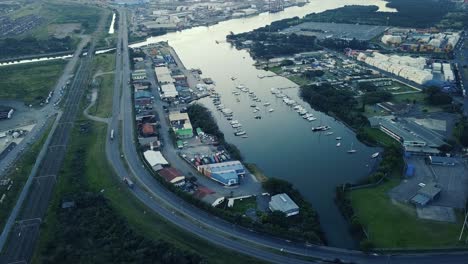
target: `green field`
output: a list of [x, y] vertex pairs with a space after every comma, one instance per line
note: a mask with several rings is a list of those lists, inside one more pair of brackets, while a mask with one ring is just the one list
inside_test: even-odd
[[114, 82], [114, 78], [115, 74], [113, 72], [115, 68], [115, 54], [104, 54], [96, 56], [95, 61], [94, 69], [94, 73], [106, 73], [96, 77], [94, 82], [97, 84], [98, 92], [98, 96], [95, 104], [90, 110], [90, 114], [95, 115], [101, 117], [110, 117], [112, 110], [112, 105]]
[[256, 197], [248, 197], [250, 198], [245, 198], [241, 200], [239, 199], [235, 200], [234, 205], [231, 209], [230, 207], [229, 210], [237, 212], [243, 214], [249, 209], [251, 209], [251, 208], [256, 210], [257, 206], [256, 199]]
[[16, 203], [17, 199], [23, 188], [23, 187], [29, 176], [33, 167], [37, 157], [43, 146], [52, 127], [53, 121], [52, 119], [48, 127], [40, 138], [32, 144], [28, 150], [21, 156], [19, 160], [15, 162], [15, 166], [8, 171], [3, 179], [8, 178], [12, 180], [13, 184], [11, 188], [7, 191], [7, 186], [0, 186], [0, 195], [5, 193], [6, 197], [4, 201], [0, 204], [0, 227], [2, 229], [12, 209]]
[[8, 66], [2, 66], [0, 69], [0, 98], [5, 99], [15, 99], [23, 101], [27, 104], [37, 105], [46, 98], [60, 76], [67, 61], [63, 60], [54, 60], [50, 61], [27, 64]]
[[438, 112], [443, 110], [440, 107], [434, 106], [429, 105], [426, 100], [427, 96], [425, 93], [421, 92], [418, 92], [414, 93], [402, 94], [394, 95], [391, 101], [395, 103], [411, 103], [416, 102], [414, 103], [420, 104], [423, 110], [427, 110], [427, 112]]
[[384, 147], [387, 147], [393, 145], [400, 146], [400, 143], [396, 140], [386, 134], [379, 129], [377, 128], [376, 128], [367, 127], [363, 128], [364, 132], [368, 135], [380, 145]]
[[34, 263], [39, 263], [41, 256], [39, 252], [43, 252], [48, 242], [54, 240], [54, 234], [59, 231], [55, 229], [57, 218], [57, 209], [63, 197], [71, 193], [81, 192], [71, 176], [74, 168], [70, 166], [73, 156], [77, 155], [81, 147], [87, 149], [87, 154], [83, 161], [85, 170], [82, 176], [86, 179], [87, 190], [94, 193], [101, 192], [109, 201], [113, 210], [127, 221], [130, 227], [139, 234], [151, 239], [161, 239], [171, 243], [182, 249], [188, 250], [200, 254], [211, 263], [261, 263], [254, 259], [220, 248], [215, 245], [191, 235], [164, 220], [149, 210], [130, 193], [125, 185], [114, 176], [105, 156], [105, 138], [107, 134], [107, 129], [105, 125], [92, 122], [90, 132], [86, 134], [80, 134], [76, 128], [61, 172], [52, 203], [48, 211], [45, 223], [41, 232], [41, 237], [34, 259]]
[[457, 215], [459, 221], [455, 224], [417, 219], [415, 207], [398, 203], [393, 203], [388, 197], [387, 192], [399, 183], [399, 180], [393, 179], [388, 182], [374, 188], [364, 189], [357, 190], [350, 192], [350, 198], [357, 217], [366, 230], [373, 245], [378, 248], [402, 248], [415, 249], [445, 247], [452, 247], [457, 246], [458, 237], [461, 229], [462, 218], [460, 214]]
[[306, 85], [310, 83], [310, 81], [306, 78], [303, 77], [299, 75], [291, 75], [286, 77], [288, 78], [288, 79], [300, 86]]

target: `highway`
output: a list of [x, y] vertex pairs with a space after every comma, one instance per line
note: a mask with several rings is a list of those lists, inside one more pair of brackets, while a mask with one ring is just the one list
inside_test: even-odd
[[[33, 255], [37, 239], [39, 238], [40, 225], [49, 205], [55, 183], [64, 158], [71, 131], [80, 106], [81, 99], [89, 83], [91, 76], [91, 66], [95, 44], [94, 39], [90, 46], [90, 54], [84, 58], [79, 60], [79, 65], [67, 95], [62, 114], [57, 124], [36, 175], [34, 177], [27, 197], [22, 205], [14, 227], [10, 232], [6, 246], [0, 257], [0, 263], [29, 263]], [[97, 32], [101, 31], [105, 22], [102, 18]]]
[[[115, 76], [113, 113], [108, 131], [114, 129], [116, 139], [112, 140], [108, 136], [106, 142], [106, 154], [117, 175], [121, 178], [129, 176], [136, 182], [135, 187], [130, 190], [137, 198], [155, 212], [180, 228], [215, 244], [265, 261], [277, 263], [310, 263], [303, 259], [296, 258], [293, 254], [324, 260], [330, 260], [340, 259], [347, 262], [366, 263], [467, 263], [468, 252], [405, 254], [382, 255], [366, 254], [356, 251], [320, 246], [309, 245], [285, 241], [281, 239], [257, 233], [222, 220], [186, 202], [160, 184], [152, 176], [145, 168], [137, 152], [134, 125], [134, 116], [131, 89], [129, 85], [130, 77], [130, 66], [128, 50], [128, 42], [127, 19], [120, 19], [118, 34], [118, 49], [116, 63], [116, 72]], [[162, 137], [165, 142], [170, 142], [167, 134], [168, 126], [162, 107], [162, 102], [156, 93], [156, 102], [155, 109], [160, 116]], [[189, 166], [178, 157], [170, 144], [166, 144], [163, 152], [166, 158], [176, 168]], [[126, 17], [126, 10], [119, 10], [121, 18]], [[119, 146], [120, 142], [122, 147], [122, 154]], [[292, 253], [287, 255], [281, 253], [286, 253]]]
[[466, 96], [463, 97], [463, 112], [464, 116], [468, 117], [468, 77], [466, 73], [465, 75], [463, 66], [468, 66], [468, 47], [464, 45], [468, 34], [467, 29], [465, 29], [463, 34], [462, 34], [460, 39], [454, 49], [454, 62], [457, 63], [459, 71], [460, 85], [461, 89], [464, 89]]

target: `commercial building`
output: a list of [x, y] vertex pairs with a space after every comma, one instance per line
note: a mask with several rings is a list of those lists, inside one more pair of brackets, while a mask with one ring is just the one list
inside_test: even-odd
[[430, 202], [436, 199], [439, 195], [441, 191], [441, 189], [434, 183], [430, 183], [428, 184], [424, 184], [424, 186], [419, 189], [417, 193], [411, 200], [411, 202], [417, 206], [424, 206], [428, 204]]
[[155, 70], [155, 74], [159, 84], [161, 85], [166, 84], [171, 84], [175, 81], [171, 75], [171, 71], [166, 66], [162, 66], [160, 67], [156, 67]]
[[140, 70], [135, 70], [132, 74], [132, 80], [143, 80], [147, 78], [146, 71], [147, 70], [142, 69]]
[[181, 172], [176, 169], [172, 167], [168, 167], [158, 171], [158, 173], [161, 177], [165, 179], [165, 181], [171, 183], [176, 186], [181, 186], [185, 184], [185, 177]]
[[160, 90], [162, 99], [168, 100], [175, 99], [179, 94], [174, 84], [170, 83], [168, 84], [163, 84], [160, 86]]
[[193, 137], [193, 130], [189, 117], [187, 113], [173, 112], [172, 111], [169, 115], [169, 120], [171, 124], [173, 130], [176, 135], [179, 139], [189, 138]]
[[280, 193], [282, 194], [278, 194], [271, 197], [271, 201], [269, 203], [269, 208], [272, 212], [276, 211], [280, 211], [284, 213], [287, 217], [299, 214], [299, 208], [297, 204], [286, 194], [284, 193]]
[[239, 176], [243, 176], [246, 172], [244, 167], [241, 162], [237, 161], [230, 161], [226, 162], [218, 163], [211, 164], [201, 165], [196, 168], [204, 175], [224, 185], [228, 186], [235, 185], [239, 184]]
[[160, 151], [158, 151], [148, 150], [143, 153], [145, 158], [148, 163], [153, 169], [153, 170], [158, 171], [164, 168], [162, 167], [169, 164]]

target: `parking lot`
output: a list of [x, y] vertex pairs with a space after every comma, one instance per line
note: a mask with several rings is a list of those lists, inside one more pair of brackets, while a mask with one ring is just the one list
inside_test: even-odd
[[462, 209], [464, 208], [468, 192], [468, 165], [461, 159], [457, 159], [458, 163], [454, 166], [446, 166], [430, 165], [426, 163], [424, 157], [408, 157], [407, 162], [415, 167], [414, 176], [407, 178], [401, 182], [401, 184], [390, 190], [388, 194], [393, 199], [397, 201], [407, 203], [417, 192], [421, 188], [422, 184], [427, 184], [431, 182], [435, 182], [441, 190], [440, 196], [428, 204], [432, 206], [438, 206]]
[[359, 40], [369, 40], [383, 33], [386, 27], [384, 26], [359, 25], [353, 24], [346, 24], [311, 22], [306, 22], [283, 30], [284, 33], [293, 33], [307, 35], [311, 35], [315, 36], [320, 39], [331, 38], [355, 38]]

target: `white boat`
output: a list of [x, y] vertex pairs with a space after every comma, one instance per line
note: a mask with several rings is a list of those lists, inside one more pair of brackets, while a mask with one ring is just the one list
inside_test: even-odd
[[336, 140], [341, 140], [343, 138], [341, 137], [336, 137]]
[[373, 158], [377, 158], [378, 157], [380, 153], [378, 152], [375, 153], [370, 156]]
[[244, 138], [248, 138], [248, 136], [247, 135], [243, 135], [240, 137]]
[[339, 142], [335, 145], [338, 147], [342, 146], [341, 145], [341, 143]]
[[235, 128], [239, 128], [243, 126], [240, 124], [233, 124], [232, 127]]
[[267, 106], [271, 105], [270, 104], [269, 102], [266, 102], [262, 105]]
[[237, 131], [233, 134], [236, 136], [241, 136], [246, 134], [246, 131], [240, 130], [242, 131]]
[[260, 110], [255, 109], [254, 108], [253, 113], [256, 113]]
[[351, 147], [347, 152], [350, 154], [356, 153], [358, 151], [354, 149], [353, 148], [353, 144], [352, 142]]
[[271, 108], [267, 111], [272, 112], [275, 110], [272, 108]]
[[318, 119], [314, 117], [310, 117], [306, 119], [309, 121], [314, 121]]
[[270, 90], [272, 94], [276, 94], [278, 92], [275, 88], [271, 88]]
[[334, 133], [332, 132], [326, 132], [325, 135], [332, 135]]
[[236, 86], [237, 89], [241, 89], [245, 88], [245, 86], [241, 84], [241, 85]]
[[240, 123], [237, 121], [239, 120], [232, 120], [230, 123], [232, 125]]

